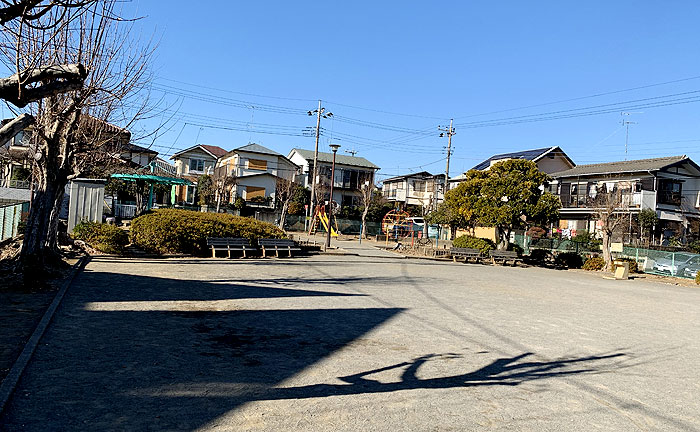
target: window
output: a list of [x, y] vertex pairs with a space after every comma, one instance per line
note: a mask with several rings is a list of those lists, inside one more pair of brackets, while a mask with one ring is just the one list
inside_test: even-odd
[[680, 181], [676, 181], [667, 179], [663, 179], [659, 181], [659, 186], [658, 199], [660, 204], [666, 204], [678, 206], [681, 204], [682, 184]]
[[426, 186], [425, 181], [414, 181], [413, 183], [413, 187], [415, 192], [425, 192], [426, 188]]
[[249, 159], [248, 162], [248, 169], [257, 170], [261, 170], [266, 171], [267, 169], [267, 161], [265, 160]]
[[246, 194], [245, 199], [246, 201], [250, 201], [254, 198], [259, 197], [264, 199], [265, 197], [265, 187], [246, 186]]
[[204, 160], [200, 159], [190, 159], [189, 170], [192, 171], [204, 171]]
[[194, 201], [194, 194], [195, 188], [190, 186], [185, 186], [186, 190], [186, 197], [185, 201], [188, 203], [192, 204]]

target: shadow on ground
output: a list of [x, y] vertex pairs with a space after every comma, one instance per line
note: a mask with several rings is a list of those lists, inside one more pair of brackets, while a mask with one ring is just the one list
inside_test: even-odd
[[[281, 284], [272, 287], [253, 284], [207, 282], [95, 272], [80, 275], [43, 340], [0, 421], [1, 430], [195, 430], [247, 402], [253, 401], [401, 391], [411, 389], [430, 389], [487, 385], [518, 385], [526, 381], [598, 371], [600, 362], [620, 357], [621, 353], [544, 362], [527, 361], [529, 353], [496, 360], [481, 368], [450, 376], [420, 379], [416, 373], [423, 364], [445, 356], [431, 355], [340, 378], [345, 384], [319, 384], [289, 388], [278, 388], [282, 382], [323, 359], [401, 313], [401, 308], [354, 308], [287, 310], [237, 310], [213, 311], [195, 301], [224, 299], [343, 296], [348, 294], [317, 290], [290, 289]], [[148, 302], [156, 300], [192, 300], [191, 310], [179, 312], [148, 310]], [[85, 307], [91, 302], [138, 301], [143, 310], [100, 311]], [[369, 378], [376, 372], [404, 368], [400, 382], [384, 383]]]

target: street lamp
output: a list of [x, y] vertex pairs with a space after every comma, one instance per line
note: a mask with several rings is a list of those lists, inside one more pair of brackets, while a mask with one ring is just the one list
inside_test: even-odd
[[333, 209], [332, 208], [333, 197], [334, 181], [335, 164], [336, 158], [336, 154], [341, 145], [337, 144], [329, 144], [330, 147], [333, 153], [332, 169], [331, 173], [330, 190], [329, 202], [328, 219], [327, 235], [326, 244], [326, 249], [330, 248], [331, 236]]

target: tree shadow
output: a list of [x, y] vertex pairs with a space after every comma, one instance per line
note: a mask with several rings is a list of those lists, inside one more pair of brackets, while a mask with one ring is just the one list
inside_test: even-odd
[[[276, 389], [265, 396], [265, 400], [312, 398], [334, 395], [346, 395], [393, 392], [406, 390], [460, 388], [480, 386], [516, 386], [530, 381], [574, 375], [600, 373], [616, 369], [619, 365], [615, 364], [602, 367], [597, 366], [597, 362], [622, 358], [627, 354], [621, 353], [558, 359], [551, 361], [524, 361], [534, 353], [524, 353], [512, 357], [500, 358], [476, 370], [460, 374], [433, 378], [419, 378], [417, 374], [421, 366], [436, 359], [456, 359], [463, 355], [451, 354], [430, 354], [408, 361], [351, 375], [338, 377], [344, 384], [320, 384], [289, 388]], [[384, 382], [366, 378], [370, 375], [403, 368], [404, 370], [399, 381], [393, 382]]]
[[[403, 311], [399, 308], [351, 308], [338, 301], [337, 308], [248, 310], [231, 308], [224, 310], [212, 309], [210, 300], [279, 297], [350, 298], [342, 293], [195, 281], [98, 272], [89, 272], [79, 275], [56, 315], [0, 418], [0, 430], [194, 430], [254, 398], [256, 391], [271, 388], [332, 354]], [[190, 305], [189, 310], [177, 311], [159, 310], [156, 301], [181, 300]], [[108, 309], [113, 302], [122, 302], [123, 309]], [[283, 300], [280, 306], [293, 307], [298, 303]], [[107, 307], [103, 309], [86, 307], [90, 304]]]

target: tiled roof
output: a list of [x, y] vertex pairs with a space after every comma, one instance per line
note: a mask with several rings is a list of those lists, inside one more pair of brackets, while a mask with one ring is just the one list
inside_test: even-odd
[[[361, 157], [349, 156], [337, 154], [336, 157], [336, 164], [362, 167], [367, 168], [379, 169], [379, 167], [366, 159]], [[296, 152], [309, 161], [313, 161], [314, 157], [314, 151], [302, 149], [294, 148], [288, 157], [291, 158], [291, 154], [296, 151]], [[332, 163], [333, 158], [333, 154], [318, 151], [318, 162]]]
[[250, 144], [237, 148], [227, 153], [242, 152], [250, 152], [284, 157], [283, 155], [265, 147], [254, 143], [250, 143]]
[[209, 145], [198, 144], [198, 145], [193, 146], [183, 150], [178, 151], [171, 156], [170, 159], [175, 159], [175, 157], [193, 150], [200, 148], [205, 151], [209, 153], [218, 159], [220, 157], [228, 152], [222, 148], [217, 146]]
[[[557, 148], [558, 147], [549, 147], [545, 148], [535, 149], [501, 154], [495, 155], [473, 167], [473, 169], [479, 170], [483, 170], [489, 168], [492, 161], [495, 161], [505, 159], [523, 159], [532, 161], [538, 158], [548, 152]], [[565, 155], [564, 156], [568, 158], [569, 158]]]
[[689, 160], [687, 156], [683, 155], [681, 156], [675, 156], [626, 161], [621, 161], [606, 163], [579, 165], [569, 170], [553, 173], [552, 177], [557, 178], [588, 175], [638, 172], [656, 171], [685, 160]]
[[228, 152], [224, 149], [220, 147], [212, 145], [208, 145], [200, 144], [199, 146], [206, 150], [218, 158], [222, 156]]

